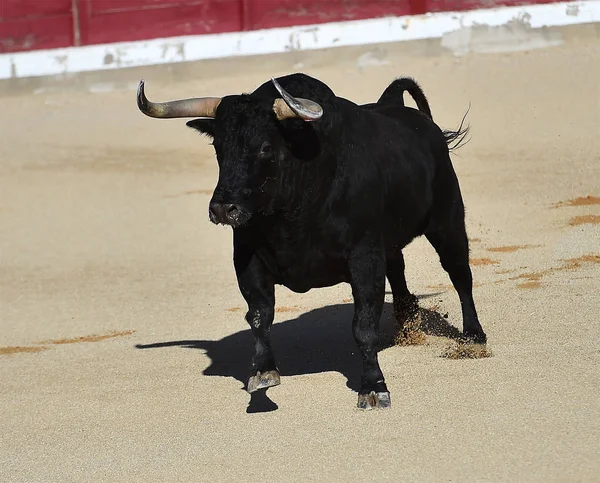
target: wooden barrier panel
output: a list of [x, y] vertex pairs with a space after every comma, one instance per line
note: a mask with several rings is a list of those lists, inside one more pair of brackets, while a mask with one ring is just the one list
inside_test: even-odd
[[23, 51], [44, 48], [55, 48], [74, 45], [73, 28], [72, 0], [0, 0], [0, 53]]
[[400, 16], [452, 10], [468, 10], [506, 5], [518, 5], [540, 3], [552, 3], [554, 0], [0, 0], [0, 53], [149, 39], [167, 37], [241, 31], [391, 16]]
[[245, 30], [251, 30], [298, 25], [316, 24], [329, 22], [354, 20], [387, 16], [396, 16], [411, 15], [413, 1], [401, 0], [285, 0], [265, 0], [259, 1], [243, 0], [245, 10], [244, 23]]
[[83, 1], [80, 14], [81, 22], [81, 38], [84, 45], [186, 35], [191, 35], [240, 31], [242, 26], [242, 13], [240, 0], [87, 0]]

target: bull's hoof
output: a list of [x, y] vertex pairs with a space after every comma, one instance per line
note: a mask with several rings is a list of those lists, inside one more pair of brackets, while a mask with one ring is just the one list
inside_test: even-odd
[[280, 373], [276, 370], [271, 370], [263, 373], [259, 372], [249, 378], [247, 386], [247, 392], [252, 393], [258, 390], [276, 386], [280, 384]]
[[376, 408], [382, 409], [391, 408], [390, 392], [378, 392], [372, 391], [367, 394], [358, 394], [358, 402], [357, 406], [361, 409], [368, 410]]
[[472, 331], [465, 331], [461, 338], [461, 342], [465, 343], [486, 344], [487, 342], [487, 338], [486, 334], [482, 331], [470, 332]]
[[418, 298], [412, 294], [409, 294], [398, 298], [395, 298], [393, 303], [395, 316], [398, 322], [402, 324], [406, 321], [414, 318], [418, 313], [419, 307], [418, 302]]

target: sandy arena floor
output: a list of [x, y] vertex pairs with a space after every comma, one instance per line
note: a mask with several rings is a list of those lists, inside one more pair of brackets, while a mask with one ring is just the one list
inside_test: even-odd
[[[600, 481], [600, 33], [593, 29], [565, 31], [563, 44], [545, 49], [454, 57], [432, 42], [347, 49], [89, 75], [28, 90], [2, 86], [0, 129], [0, 481], [526, 481]], [[467, 207], [477, 307], [494, 357], [477, 360], [450, 360], [439, 357], [451, 339], [429, 335], [427, 345], [387, 348], [379, 358], [392, 395], [392, 411], [359, 412], [352, 386], [360, 364], [351, 334], [350, 290], [346, 284], [301, 295], [279, 288], [274, 343], [282, 374], [282, 385], [253, 400], [242, 389], [252, 344], [232, 266], [231, 230], [209, 224], [206, 208], [218, 174], [209, 142], [185, 127], [183, 120], [161, 121], [146, 118], [136, 109], [134, 87], [143, 75], [150, 99], [248, 92], [272, 76], [302, 70], [327, 82], [337, 94], [359, 102], [374, 101], [395, 76], [412, 75], [421, 83], [431, 103], [434, 118], [442, 127], [456, 127], [469, 104], [472, 141], [453, 156]], [[430, 313], [435, 334], [461, 323], [458, 299], [431, 246], [418, 239], [405, 252], [409, 285]]]

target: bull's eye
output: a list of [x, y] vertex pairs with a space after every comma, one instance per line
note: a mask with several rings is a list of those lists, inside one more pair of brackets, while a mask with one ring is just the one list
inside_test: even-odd
[[273, 154], [273, 149], [272, 145], [267, 142], [265, 142], [261, 147], [259, 152], [259, 156], [263, 158], [268, 158], [272, 156]]

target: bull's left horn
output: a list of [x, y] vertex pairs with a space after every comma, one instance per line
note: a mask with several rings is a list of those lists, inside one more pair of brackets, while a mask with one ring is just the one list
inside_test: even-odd
[[306, 121], [315, 121], [321, 118], [323, 114], [323, 108], [317, 103], [309, 99], [300, 98], [296, 98], [287, 93], [274, 78], [271, 78], [272, 82], [279, 93], [282, 97], [282, 99], [276, 99], [273, 105], [273, 109], [278, 119], [280, 120], [292, 118], [301, 118]]
[[222, 98], [210, 97], [185, 99], [159, 103], [150, 102], [145, 95], [144, 88], [144, 81], [141, 80], [138, 87], [137, 94], [137, 105], [141, 112], [150, 117], [159, 118], [179, 118], [194, 117], [215, 118], [217, 108]]

